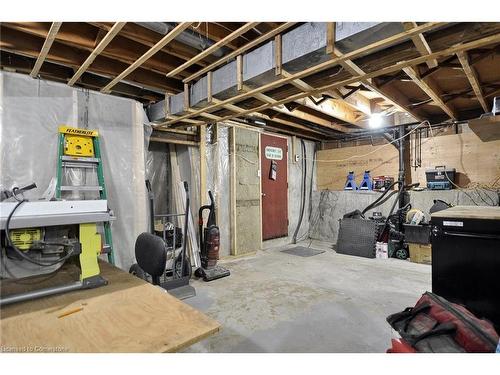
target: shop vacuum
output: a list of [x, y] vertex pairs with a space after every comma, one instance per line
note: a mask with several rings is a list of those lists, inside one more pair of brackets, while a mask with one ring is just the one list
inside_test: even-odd
[[[201, 206], [198, 213], [199, 215], [199, 235], [200, 253], [201, 267], [195, 271], [195, 276], [201, 278], [205, 281], [210, 281], [225, 277], [230, 275], [230, 271], [216, 264], [219, 258], [220, 234], [219, 228], [216, 224], [216, 216], [214, 199], [211, 191], [208, 191], [211, 204], [207, 205]], [[210, 210], [205, 228], [203, 226], [203, 210]]]

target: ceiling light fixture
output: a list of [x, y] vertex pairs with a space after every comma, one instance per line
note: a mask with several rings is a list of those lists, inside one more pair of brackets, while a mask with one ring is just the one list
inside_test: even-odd
[[383, 120], [382, 115], [379, 113], [373, 113], [370, 118], [369, 121], [369, 126], [372, 128], [377, 128], [381, 127]]

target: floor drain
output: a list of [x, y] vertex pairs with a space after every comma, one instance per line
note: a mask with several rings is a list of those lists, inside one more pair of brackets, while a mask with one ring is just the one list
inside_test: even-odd
[[326, 252], [323, 250], [318, 250], [301, 246], [299, 246], [288, 249], [280, 251], [282, 252], [293, 255], [304, 257], [309, 257], [317, 255]]

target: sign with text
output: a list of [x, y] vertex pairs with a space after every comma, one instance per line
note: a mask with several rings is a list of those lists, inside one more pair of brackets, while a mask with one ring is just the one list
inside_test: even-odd
[[283, 158], [283, 152], [282, 148], [274, 147], [270, 146], [266, 146], [265, 149], [265, 157], [270, 160], [282, 160]]

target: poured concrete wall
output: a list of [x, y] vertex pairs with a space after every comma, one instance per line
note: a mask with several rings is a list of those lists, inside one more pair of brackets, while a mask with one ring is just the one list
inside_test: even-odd
[[[374, 192], [330, 191], [313, 191], [312, 208], [313, 206], [309, 234], [311, 238], [336, 243], [338, 235], [339, 221], [346, 213], [351, 212], [357, 209], [363, 209], [379, 197], [380, 193]], [[449, 190], [445, 191], [425, 191], [419, 192], [413, 191], [409, 192], [410, 202], [413, 208], [417, 208], [423, 211], [430, 220], [429, 210], [433, 204], [433, 199], [440, 199], [455, 205], [473, 205], [475, 201], [479, 205], [498, 205], [499, 198], [497, 193], [483, 190], [479, 193], [474, 190], [461, 191], [459, 190]], [[389, 214], [390, 207], [396, 197], [392, 197], [390, 200], [381, 206], [369, 211], [367, 216], [371, 216], [373, 211], [380, 211], [385, 215]]]

